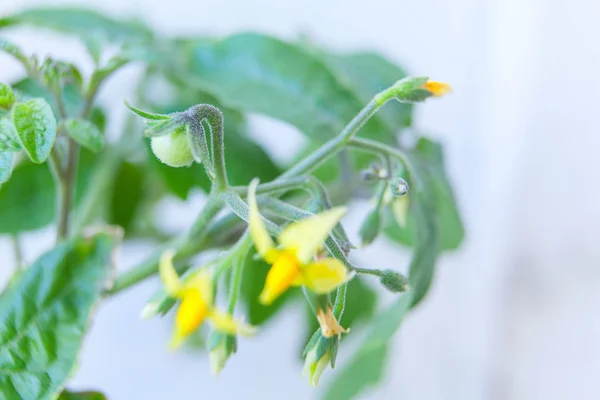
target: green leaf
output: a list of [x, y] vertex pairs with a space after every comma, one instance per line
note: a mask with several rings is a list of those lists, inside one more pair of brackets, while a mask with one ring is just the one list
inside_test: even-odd
[[10, 151], [17, 152], [21, 150], [21, 145], [20, 145], [16, 130], [13, 123], [10, 119], [4, 118], [0, 120], [0, 151]]
[[123, 101], [126, 107], [130, 109], [132, 112], [145, 119], [152, 120], [168, 120], [172, 118], [168, 115], [148, 112], [135, 107], [130, 104], [124, 99]]
[[11, 87], [5, 84], [1, 83], [0, 84], [0, 108], [7, 110], [11, 108], [15, 101], [15, 97]]
[[[358, 95], [362, 102], [366, 104], [377, 93], [391, 86], [398, 80], [407, 76], [405, 71], [380, 55], [372, 53], [355, 53], [342, 55], [329, 55], [326, 59], [331, 67], [336, 71], [340, 79]], [[413, 105], [396, 102], [390, 102], [377, 113], [390, 130], [395, 131], [411, 125]]]
[[0, 184], [7, 182], [10, 177], [12, 170], [12, 166], [14, 157], [14, 153], [4, 151], [0, 151]]
[[270, 305], [266, 306], [262, 305], [258, 300], [260, 293], [263, 289], [270, 266], [261, 259], [255, 259], [255, 252], [251, 251], [247, 256], [243, 270], [243, 274], [241, 290], [241, 297], [246, 305], [247, 309], [246, 315], [250, 324], [256, 326], [264, 324], [273, 317], [292, 296], [292, 291], [288, 290]]
[[110, 201], [109, 209], [108, 222], [111, 224], [119, 225], [124, 228], [126, 232], [130, 227], [136, 216], [136, 212], [143, 198], [144, 192], [144, 174], [140, 167], [124, 161], [120, 166], [117, 172], [114, 176], [115, 180]]
[[424, 297], [428, 291], [434, 274], [436, 260], [439, 253], [439, 233], [430, 199], [426, 198], [427, 195], [419, 193], [412, 206], [415, 219], [417, 225], [414, 249], [408, 275], [409, 281], [409, 286], [413, 292], [413, 306], [416, 306]]
[[73, 392], [65, 390], [60, 395], [57, 400], [107, 400], [106, 396], [99, 392], [88, 391], [82, 392]]
[[63, 122], [66, 130], [73, 139], [82, 146], [90, 150], [95, 153], [97, 153], [103, 149], [105, 144], [103, 135], [95, 125], [89, 121], [77, 118], [71, 118]]
[[[263, 114], [290, 123], [312, 138], [322, 142], [338, 133], [365, 105], [350, 88], [344, 86], [323, 60], [299, 46], [258, 34], [240, 34], [218, 41], [196, 40], [182, 42], [181, 48], [187, 63], [183, 71], [175, 70], [174, 74], [185, 74], [176, 78], [212, 94], [224, 105], [244, 111]], [[361, 131], [366, 136], [391, 140], [391, 135], [375, 116]]]
[[[445, 170], [442, 149], [439, 144], [422, 137], [415, 148], [411, 153], [411, 157], [420, 175], [426, 190], [432, 202], [432, 210], [440, 237], [440, 250], [452, 250], [458, 248], [464, 239], [465, 231], [452, 189]], [[392, 217], [386, 219], [390, 222], [384, 231], [390, 239], [411, 246], [415, 244], [418, 225], [413, 207], [411, 206], [405, 227], [400, 227]], [[409, 191], [410, 196], [412, 202], [412, 195]]]
[[[31, 59], [25, 55], [19, 47], [15, 45], [4, 40], [0, 40], [0, 50], [10, 55], [23, 64], [27, 69], [30, 64]], [[1, 29], [1, 22], [0, 27]]]
[[[19, 164], [14, 168], [11, 179], [5, 184], [0, 187], [0, 209], [2, 213], [0, 220], [0, 233], [7, 233], [12, 234], [41, 228], [49, 224], [53, 221], [55, 210], [55, 187], [52, 175], [46, 165], [33, 164], [27, 161]], [[81, 154], [76, 187], [75, 204], [79, 203], [80, 199], [88, 186], [94, 184], [89, 178], [96, 160], [90, 152], [82, 151]]]
[[48, 158], [56, 137], [56, 120], [49, 104], [42, 98], [30, 100], [24, 103], [19, 103], [15, 105], [13, 112], [13, 121], [18, 136], [23, 148], [33, 162], [38, 163], [42, 163]]
[[13, 172], [12, 179], [0, 187], [0, 210], [2, 210], [2, 218], [0, 218], [0, 233], [16, 233], [40, 228], [52, 222], [55, 204], [53, 179], [47, 167], [43, 165], [26, 163], [16, 167]]
[[54, 7], [56, 8], [35, 8], [23, 11], [0, 19], [0, 28], [4, 28], [19, 25], [26, 25], [53, 30], [59, 32], [76, 35], [85, 38], [95, 38], [100, 37], [109, 42], [126, 42], [148, 40], [152, 37], [151, 31], [139, 21], [130, 21], [111, 18], [91, 10], [80, 8]]
[[43, 255], [14, 279], [0, 296], [0, 392], [8, 399], [54, 399], [74, 370], [82, 342], [94, 310], [104, 289], [108, 287], [112, 273], [111, 255], [117, 239], [106, 233], [100, 233], [94, 236], [61, 243], [55, 248]]
[[364, 340], [354, 355], [341, 369], [330, 383], [322, 396], [323, 400], [349, 400], [354, 398], [364, 390], [377, 384], [383, 378], [390, 340], [401, 325], [403, 318], [413, 302], [412, 293], [409, 292], [401, 296], [375, 318], [370, 325]]

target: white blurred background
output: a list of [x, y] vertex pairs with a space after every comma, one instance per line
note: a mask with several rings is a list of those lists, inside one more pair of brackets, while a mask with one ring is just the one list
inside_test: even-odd
[[[67, 4], [91, 5], [112, 14], [142, 17], [165, 34], [226, 34], [243, 30], [259, 31], [291, 38], [305, 33], [328, 47], [341, 50], [374, 49], [406, 67], [410, 72], [453, 83], [454, 95], [417, 107], [416, 125], [445, 142], [449, 170], [465, 220], [468, 237], [459, 252], [443, 255], [431, 293], [425, 302], [407, 318], [396, 339], [385, 383], [362, 396], [366, 399], [455, 399], [465, 400], [600, 399], [600, 254], [599, 141], [598, 129], [600, 81], [600, 4], [586, 0], [421, 0], [336, 0], [332, 1], [224, 0], [129, 0], [69, 1], [1, 0], [0, 9], [2, 16], [29, 6]], [[158, 283], [152, 280], [101, 305], [71, 387], [102, 389], [111, 400], [205, 398], [267, 400], [318, 398], [300, 375], [301, 365], [296, 353], [304, 331], [300, 308], [276, 318], [256, 339], [241, 341], [241, 349], [218, 378], [209, 375], [207, 358], [195, 353], [172, 353], [165, 350], [170, 328], [163, 320], [141, 321], [138, 313]], [[7, 36], [30, 52], [49, 53], [79, 62], [86, 59], [78, 42], [25, 30]], [[100, 99], [113, 101], [118, 116], [124, 114], [119, 99], [128, 94], [138, 70], [131, 68], [117, 75], [106, 87]], [[356, 256], [373, 264], [392, 268], [407, 257], [382, 241]], [[26, 237], [27, 248], [35, 255], [51, 243], [51, 232], [40, 232]], [[6, 279], [12, 267], [10, 245], [0, 239], [0, 283]], [[150, 251], [148, 245], [143, 242], [122, 251], [123, 269]], [[0, 56], [0, 82], [20, 77], [20, 68], [5, 56]], [[254, 126], [263, 139], [282, 128], [257, 117]], [[347, 225], [354, 231], [358, 223], [351, 215]], [[182, 216], [181, 205], [169, 204], [172, 209]], [[183, 217], [173, 225], [186, 225]], [[329, 373], [321, 381], [326, 386]]]

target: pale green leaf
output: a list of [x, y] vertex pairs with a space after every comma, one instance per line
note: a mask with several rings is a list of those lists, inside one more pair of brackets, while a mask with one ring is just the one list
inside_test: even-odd
[[21, 150], [21, 145], [18, 138], [16, 130], [12, 121], [8, 118], [0, 119], [0, 151], [10, 151], [17, 152]]
[[103, 135], [95, 125], [89, 121], [77, 118], [71, 118], [63, 122], [64, 126], [69, 135], [79, 144], [95, 153], [97, 153], [104, 148], [105, 143]]
[[12, 170], [14, 155], [12, 152], [0, 151], [0, 184], [6, 183], [10, 177]]
[[0, 18], [0, 28], [21, 25], [27, 25], [75, 35], [83, 38], [92, 37], [98, 37], [111, 42], [125, 42], [149, 40], [152, 36], [151, 30], [138, 21], [130, 21], [106, 16], [89, 9], [65, 7], [56, 7], [52, 8], [34, 8]]
[[104, 289], [108, 287], [112, 273], [112, 253], [117, 239], [106, 233], [100, 233], [95, 236], [61, 243], [54, 249], [42, 255], [39, 259], [13, 279], [0, 296], [0, 380], [0, 392], [8, 399], [55, 399], [60, 392], [65, 382], [73, 373], [83, 339], [94, 309]]
[[36, 163], [42, 163], [48, 158], [56, 137], [57, 124], [54, 115], [50, 106], [44, 99], [39, 98], [30, 100], [24, 103], [19, 103], [15, 105], [13, 112], [13, 121], [21, 144], [32, 161]]

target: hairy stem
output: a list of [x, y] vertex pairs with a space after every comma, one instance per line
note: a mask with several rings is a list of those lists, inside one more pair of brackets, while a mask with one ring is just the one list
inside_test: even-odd
[[362, 127], [378, 110], [384, 103], [379, 104], [372, 100], [355, 116], [339, 135], [325, 143], [324, 145], [292, 167], [277, 179], [280, 180], [294, 176], [302, 175], [311, 172], [321, 165], [327, 160], [338, 153], [345, 145], [349, 141], [355, 136]]

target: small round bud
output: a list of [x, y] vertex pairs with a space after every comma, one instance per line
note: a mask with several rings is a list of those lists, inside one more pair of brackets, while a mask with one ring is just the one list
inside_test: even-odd
[[398, 272], [391, 270], [386, 270], [380, 279], [382, 285], [392, 292], [395, 293], [405, 292], [408, 288], [408, 281], [406, 277]]
[[407, 194], [409, 190], [409, 186], [408, 184], [403, 178], [399, 177], [396, 177], [391, 180], [390, 185], [390, 190], [393, 196], [395, 197], [399, 197], [403, 196]]
[[191, 165], [194, 160], [193, 156], [188, 144], [186, 136], [186, 130], [185, 126], [181, 126], [172, 133], [162, 136], [151, 138], [151, 147], [153, 152], [158, 159], [165, 164], [172, 167], [182, 167]]
[[7, 84], [0, 83], [0, 108], [7, 110], [11, 108], [15, 101], [15, 96], [10, 86], [6, 85]]

